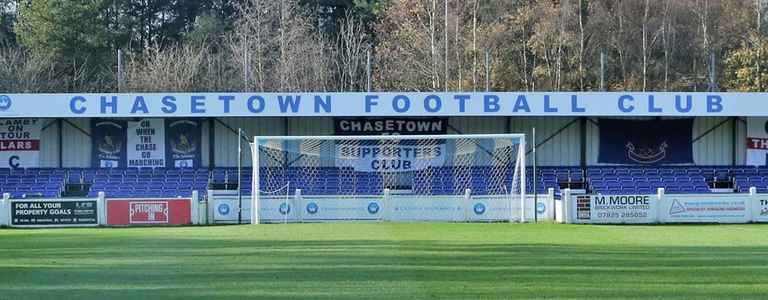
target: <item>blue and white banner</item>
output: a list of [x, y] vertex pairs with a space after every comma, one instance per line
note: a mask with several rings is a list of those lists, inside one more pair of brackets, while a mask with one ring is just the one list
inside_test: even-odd
[[201, 166], [201, 141], [202, 137], [201, 122], [197, 120], [184, 119], [182, 120], [167, 119], [165, 122], [166, 126], [166, 139], [167, 148], [166, 150], [168, 167], [183, 168], [196, 168]]
[[157, 117], [213, 117], [268, 116], [286, 117], [295, 116], [344, 116], [367, 117], [394, 116], [398, 117], [451, 116], [768, 116], [768, 106], [763, 104], [768, 97], [767, 93], [673, 93], [613, 92], [547, 93], [508, 92], [504, 93], [149, 93], [115, 94], [10, 94], [0, 95], [0, 117], [44, 117], [48, 118], [99, 117], [107, 118], [124, 117], [136, 118]]
[[[461, 196], [432, 196], [392, 195], [389, 199], [379, 196], [369, 196], [347, 197], [342, 196], [262, 197], [259, 203], [259, 217], [261, 222], [270, 223], [293, 222], [322, 222], [352, 220], [357, 221], [374, 221], [378, 220], [397, 221], [504, 221], [520, 219], [520, 201], [511, 201], [509, 196], [477, 196], [468, 200]], [[236, 203], [227, 204], [223, 201], [217, 203], [215, 212], [216, 220], [221, 222], [234, 221], [235, 214], [231, 213], [233, 207]], [[533, 213], [532, 203], [526, 213], [530, 219]], [[225, 217], [228, 213], [230, 217]]]
[[350, 167], [362, 172], [405, 172], [422, 170], [431, 167], [437, 167], [445, 164], [447, 154], [445, 140], [381, 140], [377, 141], [361, 140], [336, 143], [336, 166], [342, 168]]
[[768, 195], [762, 194], [741, 194], [729, 193], [711, 194], [673, 194], [651, 195], [572, 195], [567, 199], [568, 203], [567, 223], [610, 224], [623, 224], [627, 223], [638, 224], [663, 223], [733, 223], [768, 222]]
[[126, 166], [127, 142], [126, 144], [127, 126], [125, 121], [102, 119], [91, 119], [92, 155], [93, 161], [92, 166], [98, 168], [117, 168]]
[[[251, 195], [243, 195], [241, 201], [235, 196], [227, 196], [215, 197], [211, 203], [213, 212], [213, 219], [214, 223], [237, 223], [239, 218], [244, 223], [251, 223]], [[238, 210], [242, 210], [242, 214], [238, 213]]]
[[127, 139], [127, 167], [143, 167], [154, 168], [166, 166], [165, 147], [165, 125], [163, 119], [144, 119], [134, 122], [128, 122]]
[[635, 120], [613, 119], [599, 119], [599, 125], [600, 141], [598, 163], [654, 165], [659, 164], [678, 164], [693, 163], [692, 131], [693, 125], [693, 118], [662, 120]]
[[709, 223], [747, 223], [752, 219], [752, 215], [749, 210], [751, 196], [746, 194], [730, 194], [716, 195], [665, 195], [664, 204], [661, 209], [661, 218], [664, 222], [671, 223], [694, 223], [698, 222]]

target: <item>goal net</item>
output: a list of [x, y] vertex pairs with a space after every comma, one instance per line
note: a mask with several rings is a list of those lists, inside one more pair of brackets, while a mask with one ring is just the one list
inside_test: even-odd
[[379, 136], [285, 136], [255, 137], [252, 146], [253, 163], [251, 217], [252, 223], [292, 222], [315, 222], [343, 220], [490, 222], [494, 221], [525, 222], [527, 211], [532, 211], [532, 203], [526, 209], [525, 168], [525, 137], [521, 134], [498, 134], [494, 135], [437, 135], [413, 136], [401, 135]]

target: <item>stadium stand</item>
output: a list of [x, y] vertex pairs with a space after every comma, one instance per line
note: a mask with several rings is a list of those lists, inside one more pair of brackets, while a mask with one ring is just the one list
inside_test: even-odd
[[[50, 168], [0, 169], [0, 192], [10, 194], [12, 198], [50, 198], [62, 196], [67, 185], [85, 185], [88, 197], [96, 197], [101, 190], [111, 197], [189, 197], [193, 190], [206, 190], [210, 185], [225, 189], [237, 189], [237, 168], [197, 169], [132, 169]], [[537, 193], [544, 193], [552, 187], [558, 195], [563, 188], [576, 188], [599, 194], [653, 194], [661, 186], [670, 194], [710, 193], [714, 187], [738, 193], [747, 193], [750, 187], [756, 187], [759, 193], [768, 193], [768, 168], [745, 166], [669, 166], [651, 167], [629, 166], [600, 166], [583, 169], [579, 167], [542, 167], [538, 169]], [[298, 168], [288, 168], [283, 182], [272, 183], [272, 186], [302, 187], [302, 193], [310, 195], [381, 194], [382, 179], [380, 175], [369, 173], [356, 174], [353, 182], [351, 176], [343, 176], [354, 171], [329, 167], [317, 169], [309, 173]], [[450, 168], [441, 168], [430, 176], [417, 176], [413, 185], [429, 186], [430, 192], [438, 194], [455, 194], [454, 175]], [[484, 194], [488, 192], [482, 186], [488, 175], [488, 170], [473, 170], [471, 184], [474, 194]], [[252, 173], [249, 167], [243, 170], [243, 194], [251, 194]], [[526, 176], [527, 192], [533, 193], [533, 170], [528, 168]], [[262, 170], [273, 172], [278, 170]]]

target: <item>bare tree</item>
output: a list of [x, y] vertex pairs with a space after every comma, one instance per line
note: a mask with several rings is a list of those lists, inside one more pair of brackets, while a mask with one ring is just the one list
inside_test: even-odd
[[669, 91], [670, 78], [669, 78], [671, 54], [673, 48], [671, 45], [671, 37], [673, 28], [672, 24], [671, 9], [672, 0], [664, 0], [664, 4], [662, 25], [661, 29], [662, 31], [662, 46], [664, 54], [664, 91]]
[[52, 92], [60, 90], [65, 83], [62, 77], [58, 76], [53, 59], [49, 57], [35, 56], [17, 47], [0, 47], [0, 90], [8, 92]]
[[336, 45], [338, 53], [338, 58], [336, 61], [337, 73], [339, 77], [339, 90], [344, 91], [349, 91], [362, 90], [362, 85], [364, 81], [364, 73], [365, 55], [368, 48], [367, 43], [367, 37], [362, 23], [352, 13], [347, 13], [339, 28], [338, 39]]
[[449, 55], [448, 20], [449, 15], [448, 10], [448, 0], [444, 0], [444, 25], [443, 29], [444, 35], [444, 91], [448, 92], [449, 70], [449, 61], [448, 63]]
[[460, 44], [461, 28], [460, 24], [461, 20], [461, 11], [464, 7], [459, 4], [461, 3], [457, 3], [455, 27], [455, 40], [454, 44], [456, 59], [457, 81], [457, 90], [462, 92], [463, 88], [463, 81], [462, 70], [463, 68], [461, 51]]
[[584, 89], [584, 83], [585, 69], [584, 65], [585, 47], [585, 26], [586, 18], [585, 14], [589, 4], [585, 3], [584, 0], [579, 0], [578, 11], [579, 35], [579, 59], [578, 57], [579, 65], [579, 88], [582, 92]]
[[473, 91], [477, 91], [477, 63], [478, 65], [477, 58], [477, 32], [478, 18], [477, 16], [479, 8], [479, 0], [474, 0], [474, 3], [472, 13], [472, 18], [473, 22], [472, 29], [472, 57], [473, 61], [472, 68], [472, 75]]
[[202, 79], [200, 75], [205, 65], [204, 57], [210, 52], [207, 45], [186, 44], [188, 45], [171, 46], [163, 49], [158, 46], [149, 49], [141, 54], [129, 53], [125, 68], [125, 86], [127, 91], [139, 92], [152, 91], [198, 91]]
[[643, 7], [642, 30], [642, 91], [647, 91], [649, 83], [648, 80], [648, 68], [650, 63], [650, 57], [657, 40], [660, 34], [663, 34], [664, 27], [662, 26], [657, 29], [653, 19], [650, 14], [651, 8], [651, 0], [645, 0]]

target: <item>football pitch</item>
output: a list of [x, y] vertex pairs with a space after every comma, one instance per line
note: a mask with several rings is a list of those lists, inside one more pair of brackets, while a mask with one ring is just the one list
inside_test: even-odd
[[542, 299], [766, 299], [768, 295], [768, 225], [608, 226], [536, 224], [369, 223], [335, 223], [331, 224], [312, 224], [217, 226], [211, 227], [0, 230], [0, 299], [234, 299], [253, 298], [276, 299], [443, 299]]

